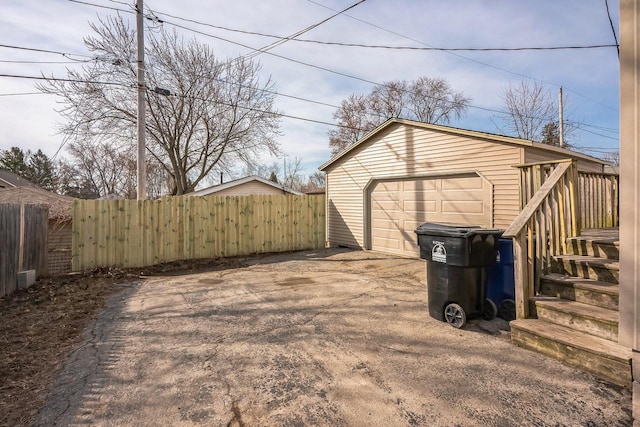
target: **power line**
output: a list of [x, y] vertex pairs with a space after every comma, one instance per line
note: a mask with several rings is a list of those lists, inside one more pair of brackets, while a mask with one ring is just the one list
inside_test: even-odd
[[[303, 65], [346, 77], [354, 79], [378, 86], [384, 86], [383, 84], [323, 67], [290, 58], [270, 52], [264, 52], [264, 53]], [[259, 50], [249, 46], [220, 37], [174, 23], [166, 22], [168, 24], [193, 32], [230, 43], [235, 44], [254, 51]], [[510, 114], [509, 112], [470, 104], [465, 104], [470, 108], [506, 115]], [[278, 94], [278, 95], [329, 106], [336, 108], [337, 106], [329, 104], [290, 95]], [[41, 49], [24, 48], [12, 46], [0, 45], [0, 47], [8, 47], [52, 53], [65, 54], [61, 52], [49, 51]], [[0, 75], [4, 77], [26, 78], [47, 80], [46, 78], [23, 76]], [[70, 1], [82, 4], [100, 7], [104, 6], [77, 0], [68, 0]], [[83, 81], [86, 83], [98, 83], [126, 86], [120, 83], [108, 82], [99, 82]], [[60, 81], [78, 82], [78, 80], [49, 78], [48, 80]], [[429, 97], [436, 100], [449, 101], [443, 98]], [[313, 121], [319, 123], [328, 124], [330, 123], [307, 119], [307, 121]], [[131, 12], [115, 8], [106, 7], [104, 8], [120, 10], [126, 12]], [[591, 132], [597, 135], [607, 138], [614, 139], [606, 136]], [[289, 117], [284, 114], [283, 117]], [[335, 126], [335, 124], [329, 124]]]
[[20, 93], [0, 93], [0, 97], [9, 96], [16, 96], [35, 95], [49, 95], [49, 94], [41, 92], [22, 92]]
[[[277, 39], [280, 41], [291, 41], [324, 45], [377, 49], [400, 50], [429, 51], [441, 51], [446, 52], [467, 51], [471, 52], [514, 51], [542, 51], [565, 50], [594, 49], [617, 47], [617, 44], [566, 45], [554, 46], [500, 47], [475, 48], [471, 47], [439, 47], [427, 45], [426, 47], [412, 46], [373, 45], [360, 43], [335, 42], [309, 39], [302, 39], [298, 38], [294, 35], [286, 37], [260, 32], [236, 29], [172, 15], [161, 11], [154, 11], [154, 13], [183, 21], [192, 23], [220, 30]], [[350, 7], [331, 16], [336, 16], [355, 6]], [[310, 29], [315, 26], [307, 27]], [[465, 60], [470, 58], [463, 57]], [[164, 22], [162, 19], [158, 22]]]
[[65, 61], [36, 61], [16, 60], [0, 60], [0, 63], [4, 63], [27, 64], [66, 64], [85, 63], [92, 62], [92, 60], [76, 61], [77, 60]]
[[613, 140], [619, 142], [619, 138], [613, 137], [606, 135], [605, 135], [585, 129], [579, 126], [576, 129], [580, 130], [584, 132], [599, 136], [604, 138]]
[[[259, 112], [287, 118], [316, 123], [335, 127], [350, 128], [350, 127], [329, 122], [281, 113], [263, 110], [226, 103], [217, 100], [201, 98], [167, 92], [162, 93], [170, 96], [214, 102], [222, 105], [241, 108], [246, 110]], [[80, 83], [99, 84], [119, 86], [132, 89], [138, 87], [134, 84], [129, 85], [121, 83], [87, 80], [63, 78], [49, 77], [31, 76], [4, 74], [0, 74], [1, 77], [36, 80], [58, 81], [65, 82]], [[155, 92], [156, 91], [146, 88], [147, 91]], [[6, 94], [10, 96], [15, 94]]]
[[605, 0], [605, 4], [608, 18], [611, 28], [613, 36], [615, 41], [615, 45], [617, 49], [618, 57], [619, 58], [620, 56], [618, 39], [616, 34], [615, 29], [611, 16], [609, 7], [608, 0]]
[[128, 13], [136, 13], [132, 10], [128, 10], [109, 6], [101, 5], [89, 2], [87, 2], [79, 0], [68, 0], [68, 1], [75, 3], [92, 6], [105, 9], [123, 12]]
[[[458, 54], [454, 52], [444, 51], [445, 53], [491, 68], [528, 79], [546, 84], [550, 84], [558, 87], [562, 86], [567, 90], [583, 98], [591, 101], [614, 111], [618, 111], [618, 109], [605, 104], [571, 89], [563, 85], [547, 81], [520, 73], [509, 70], [499, 67], [471, 58]], [[344, 16], [389, 33], [423, 45], [429, 47], [433, 48], [436, 47], [413, 38], [361, 19], [345, 13]], [[312, 0], [307, 0], [308, 2], [327, 9], [336, 11], [335, 9]]]
[[358, 2], [328, 17], [317, 23], [307, 27], [289, 36], [271, 44], [264, 47], [246, 56], [247, 58], [251, 58], [255, 57], [264, 52], [272, 49], [291, 40], [292, 40], [305, 33], [312, 30], [334, 18], [361, 4], [367, 0], [359, 0]]
[[67, 53], [58, 51], [44, 49], [19, 46], [12, 45], [0, 44], [0, 48], [4, 48], [21, 50], [37, 52], [55, 54], [61, 55], [73, 61], [80, 62], [84, 61], [75, 60], [69, 56], [77, 56], [82, 57], [93, 58], [92, 56], [84, 54]]
[[[302, 65], [345, 77], [361, 81], [372, 85], [384, 87], [385, 85], [377, 82], [331, 69], [324, 67], [304, 62], [268, 51], [265, 51], [266, 54]], [[208, 37], [216, 39], [240, 46], [253, 51], [259, 50], [247, 45], [208, 33], [194, 29], [178, 24], [167, 21], [162, 21], [164, 23]], [[466, 104], [467, 107], [489, 112], [496, 113], [503, 115], [509, 115], [510, 113], [506, 111], [483, 107], [471, 104]], [[451, 102], [444, 98], [439, 98], [432, 96], [427, 96], [432, 99], [448, 102]], [[84, 4], [91, 4], [86, 2], [80, 2]], [[68, 0], [71, 1], [78, 2], [78, 0]]]
[[[560, 85], [504, 69], [454, 53], [448, 49], [432, 46], [420, 41], [384, 28], [352, 16], [343, 11], [339, 11], [311, 0], [306, 0], [312, 3], [334, 11], [366, 24], [382, 30], [427, 46], [430, 50], [442, 51], [464, 59], [478, 63], [492, 68], [546, 84]], [[344, 73], [290, 58], [267, 51], [262, 52], [276, 57], [296, 63], [346, 77], [356, 79], [360, 81], [378, 86], [385, 86], [379, 83]], [[259, 49], [218, 36], [164, 20], [157, 20], [161, 23], [166, 23], [185, 30], [240, 46], [255, 52], [261, 51]], [[199, 25], [204, 25], [220, 29], [231, 30], [227, 28], [204, 23], [167, 14], [157, 11], [160, 15], [170, 16], [176, 19], [195, 23]], [[569, 88], [565, 89], [579, 96], [613, 110], [618, 112], [618, 110], [601, 102], [581, 94]], [[76, 0], [67, 0], [82, 4], [133, 13], [133, 12], [115, 8], [103, 6], [84, 1]], [[498, 110], [494, 110], [468, 104], [469, 107], [497, 113], [505, 113]], [[614, 45], [594, 45], [593, 46], [611, 47]], [[265, 35], [259, 33], [249, 32], [248, 33], [259, 35]], [[451, 48], [453, 49], [466, 50], [466, 48]], [[564, 47], [551, 47], [551, 49], [560, 48]], [[245, 32], [240, 30], [232, 30], [238, 32]], [[520, 49], [518, 48], [503, 48], [506, 49]], [[543, 48], [529, 48], [540, 50]], [[580, 47], [574, 46], [574, 48], [582, 48]]]
[[399, 50], [430, 51], [457, 52], [455, 51], [481, 52], [504, 51], [542, 51], [565, 50], [594, 49], [615, 47], [618, 45], [612, 44], [584, 45], [548, 46], [512, 47], [473, 48], [454, 48], [432, 47], [399, 46], [377, 45], [371, 45], [355, 43], [333, 42], [315, 40], [301, 39], [297, 39], [294, 41], [301, 42], [328, 45], [376, 49]]
[[0, 77], [34, 80], [59, 81], [62, 82], [80, 83], [99, 84], [117, 86], [132, 88], [137, 86], [134, 84], [128, 85], [123, 83], [115, 82], [111, 82], [88, 80], [75, 79], [65, 78], [49, 77], [39, 76], [31, 76], [19, 75], [7, 74], [1, 73]]
[[606, 127], [588, 124], [575, 121], [571, 120], [565, 120], [565, 123], [571, 124], [577, 127], [583, 126], [595, 129], [601, 130], [607, 132], [619, 134], [620, 133], [619, 129], [617, 129]]

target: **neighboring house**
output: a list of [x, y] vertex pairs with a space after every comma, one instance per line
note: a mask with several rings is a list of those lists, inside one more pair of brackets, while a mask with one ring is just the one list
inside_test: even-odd
[[74, 198], [57, 194], [38, 188], [24, 186], [7, 189], [0, 189], [0, 203], [29, 204], [35, 204], [46, 205], [49, 210], [48, 245], [48, 271], [50, 275], [56, 275], [71, 272], [72, 224], [73, 206]]
[[324, 189], [326, 188], [320, 188], [322, 189], [318, 189], [310, 191], [307, 191], [303, 194], [310, 195], [325, 195], [326, 190]]
[[199, 190], [189, 194], [189, 196], [203, 196], [208, 195], [227, 196], [250, 195], [278, 195], [287, 194], [302, 195], [302, 193], [258, 176], [248, 176], [243, 178], [231, 181], [218, 185]]
[[39, 188], [33, 184], [29, 181], [22, 177], [14, 173], [4, 169], [0, 169], [0, 190], [10, 188], [22, 187], [26, 187]]
[[579, 170], [602, 172], [607, 162], [565, 149], [521, 139], [400, 119], [390, 119], [319, 168], [326, 173], [327, 201], [327, 241], [332, 246], [347, 246], [415, 257], [419, 253], [414, 230], [423, 222], [440, 222], [488, 227], [507, 228], [519, 213], [519, 172], [515, 165], [568, 158], [578, 159]]

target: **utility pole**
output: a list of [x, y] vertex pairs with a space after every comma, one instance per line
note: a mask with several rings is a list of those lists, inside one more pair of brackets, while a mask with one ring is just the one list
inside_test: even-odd
[[563, 121], [563, 101], [562, 86], [560, 86], [559, 91], [559, 141], [560, 147], [564, 147], [564, 142]]
[[145, 81], [144, 50], [144, 34], [143, 25], [144, 21], [143, 6], [143, 0], [136, 0], [136, 16], [137, 38], [137, 146], [138, 150], [137, 155], [137, 199], [142, 200], [146, 199], [146, 193], [145, 140], [145, 90], [146, 92]]

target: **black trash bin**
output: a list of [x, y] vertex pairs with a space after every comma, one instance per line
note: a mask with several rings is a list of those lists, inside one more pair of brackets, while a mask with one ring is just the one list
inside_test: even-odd
[[427, 261], [427, 282], [428, 306], [430, 315], [438, 320], [445, 321], [457, 328], [463, 327], [468, 317], [480, 314], [486, 319], [490, 320], [496, 316], [497, 309], [494, 303], [486, 297], [486, 275], [485, 268], [496, 262], [499, 239], [504, 230], [483, 228], [475, 226], [461, 226], [433, 223], [424, 223], [415, 230], [420, 248], [420, 256]]

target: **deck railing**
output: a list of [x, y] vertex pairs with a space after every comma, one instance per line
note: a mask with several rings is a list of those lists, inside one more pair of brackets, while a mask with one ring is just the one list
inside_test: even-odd
[[580, 207], [579, 209], [582, 228], [598, 228], [619, 227], [619, 175], [610, 173], [580, 172], [578, 185], [580, 197]]
[[514, 239], [514, 262], [516, 313], [516, 318], [527, 318], [529, 311], [529, 299], [535, 295], [539, 289], [539, 281], [543, 271], [549, 271], [552, 255], [566, 253], [567, 249], [566, 242], [568, 237], [580, 235], [580, 227], [577, 212], [578, 201], [577, 176], [577, 163], [574, 159], [548, 164], [530, 164], [521, 166], [521, 202], [524, 206], [519, 215], [502, 236]]
[[514, 260], [516, 311], [516, 318], [527, 318], [529, 309], [529, 299], [539, 291], [541, 275], [550, 271], [551, 256], [567, 253], [567, 238], [579, 236], [582, 228], [592, 228], [615, 227], [619, 226], [619, 182], [618, 175], [609, 173], [579, 172], [576, 160], [569, 159], [550, 163], [533, 163], [517, 166], [520, 170], [520, 202], [521, 212], [502, 236], [514, 239]]

